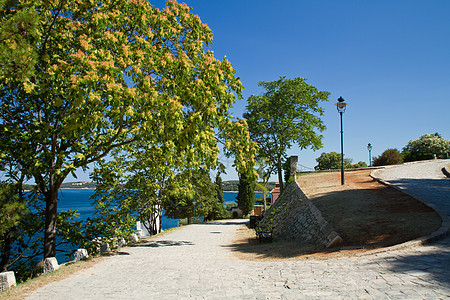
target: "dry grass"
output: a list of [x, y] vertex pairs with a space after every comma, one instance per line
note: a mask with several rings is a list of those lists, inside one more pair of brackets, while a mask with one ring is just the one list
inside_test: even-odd
[[299, 177], [297, 181], [304, 192], [318, 208], [324, 217], [341, 236], [345, 242], [341, 248], [326, 249], [304, 244], [300, 241], [287, 241], [275, 240], [271, 243], [260, 244], [255, 237], [254, 231], [243, 227], [238, 232], [235, 240], [230, 247], [239, 258], [250, 260], [264, 260], [324, 258], [332, 256], [351, 255], [355, 253], [402, 243], [432, 233], [440, 227], [441, 219], [437, 213], [427, 206], [413, 198], [401, 192], [377, 182], [369, 176], [370, 170], [346, 172], [346, 183], [343, 187], [340, 183], [340, 173], [317, 173]]

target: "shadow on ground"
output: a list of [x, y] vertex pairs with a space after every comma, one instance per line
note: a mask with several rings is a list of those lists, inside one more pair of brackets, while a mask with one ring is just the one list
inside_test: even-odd
[[[450, 215], [450, 179], [446, 178], [440, 179], [409, 179], [389, 180], [389, 183], [394, 185], [400, 188], [408, 194], [425, 202], [433, 205], [441, 210], [444, 214]], [[424, 186], [427, 189], [423, 189]]]
[[243, 219], [240, 219], [236, 220], [232, 220], [216, 221], [212, 221], [201, 223], [197, 223], [194, 225], [206, 225], [204, 226], [217, 225], [227, 226], [234, 225], [243, 225], [249, 223], [249, 220]]
[[411, 276], [411, 281], [415, 279], [425, 281], [437, 281], [443, 285], [449, 287], [450, 285], [450, 236], [444, 239], [429, 245], [431, 247], [435, 247], [434, 251], [426, 251], [422, 254], [408, 255], [394, 255], [382, 258], [383, 260], [388, 262], [388, 267], [389, 271], [397, 273], [403, 273]]
[[390, 246], [428, 235], [437, 230], [441, 225], [442, 221], [440, 217], [433, 209], [419, 201], [401, 192], [386, 186], [380, 186], [375, 188], [335, 191], [319, 196], [311, 197], [311, 200], [321, 212], [323, 216], [343, 239], [344, 246], [367, 248], [382, 247]]
[[178, 241], [164, 240], [160, 240], [158, 241], [151, 241], [138, 244], [131, 246], [134, 247], [151, 247], [155, 248], [160, 247], [164, 247], [183, 246], [188, 246], [193, 245], [195, 244], [189, 241]]

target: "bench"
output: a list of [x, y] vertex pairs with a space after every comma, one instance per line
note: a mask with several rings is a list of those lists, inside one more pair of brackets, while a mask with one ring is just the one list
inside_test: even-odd
[[255, 228], [256, 234], [260, 242], [271, 242], [272, 240], [273, 228], [269, 228], [264, 226], [262, 227], [258, 226]]

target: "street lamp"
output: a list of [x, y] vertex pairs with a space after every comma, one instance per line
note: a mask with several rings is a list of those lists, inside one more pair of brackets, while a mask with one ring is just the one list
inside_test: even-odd
[[196, 200], [193, 200], [193, 222], [195, 225], [195, 218], [196, 220], [195, 213], [195, 207], [197, 203]]
[[345, 184], [344, 173], [344, 160], [343, 141], [343, 120], [342, 116], [346, 109], [347, 103], [343, 102], [346, 101], [341, 97], [338, 98], [338, 103], [334, 104], [337, 106], [337, 111], [338, 111], [340, 115], [341, 135], [341, 185], [343, 185]]
[[369, 143], [367, 147], [367, 148], [369, 152], [369, 166], [372, 167], [372, 163], [371, 156], [372, 145]]

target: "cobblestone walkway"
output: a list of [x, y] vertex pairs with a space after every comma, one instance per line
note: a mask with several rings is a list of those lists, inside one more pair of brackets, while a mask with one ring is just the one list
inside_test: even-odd
[[389, 184], [395, 186], [412, 196], [428, 204], [440, 212], [446, 215], [450, 219], [450, 179], [445, 176], [441, 169], [449, 164], [450, 164], [450, 159], [445, 160], [440, 160], [409, 164], [382, 170], [377, 173], [378, 178], [379, 177]]
[[122, 254], [104, 260], [89, 269], [80, 272], [64, 280], [50, 284], [35, 291], [28, 299], [229, 299], [450, 299], [450, 239], [446, 238], [431, 245], [414, 247], [352, 257], [344, 257], [325, 260], [318, 260], [263, 262], [238, 260], [233, 254], [229, 246], [236, 231], [243, 222], [241, 219], [205, 224], [191, 225], [142, 245], [122, 249]]

